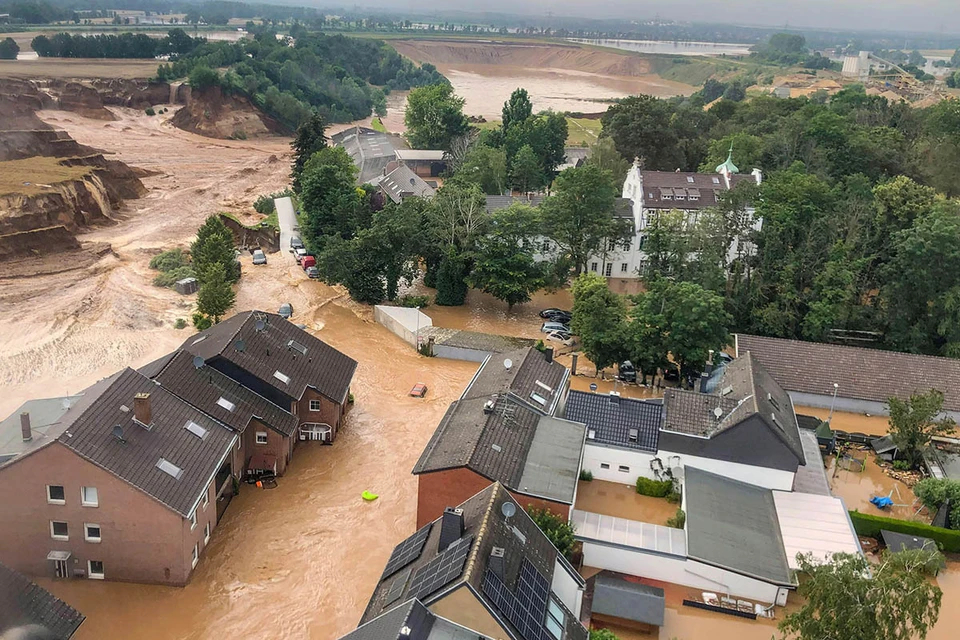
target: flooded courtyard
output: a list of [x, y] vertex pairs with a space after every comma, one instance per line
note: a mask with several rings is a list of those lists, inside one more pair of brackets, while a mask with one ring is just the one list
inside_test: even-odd
[[578, 482], [575, 508], [579, 510], [659, 525], [665, 525], [667, 520], [675, 515], [680, 505], [661, 498], [645, 496], [638, 493], [635, 486], [599, 480]]

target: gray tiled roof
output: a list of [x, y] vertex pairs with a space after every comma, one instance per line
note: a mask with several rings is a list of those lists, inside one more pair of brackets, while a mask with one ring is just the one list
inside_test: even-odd
[[394, 203], [400, 203], [404, 198], [413, 196], [425, 198], [432, 198], [436, 191], [409, 168], [405, 165], [400, 165], [379, 180], [378, 185]]
[[[181, 348], [208, 361], [220, 357], [289, 397], [299, 401], [307, 387], [311, 387], [335, 402], [344, 403], [357, 364], [354, 360], [276, 314], [253, 311], [238, 314], [186, 340]], [[287, 346], [291, 339], [305, 347], [307, 352], [303, 354]], [[290, 378], [290, 384], [285, 384], [273, 376], [278, 370]], [[258, 317], [266, 320], [265, 330], [258, 332], [255, 327]], [[242, 339], [244, 346], [243, 352], [237, 349], [237, 341]]]
[[335, 144], [343, 147], [354, 162], [358, 169], [358, 184], [369, 182], [381, 175], [385, 166], [396, 158], [395, 144], [400, 138], [364, 127], [355, 127], [331, 136], [331, 141]]
[[537, 196], [525, 197], [505, 195], [486, 195], [486, 212], [491, 213], [506, 208], [515, 203], [524, 204], [535, 207], [539, 206], [543, 200], [543, 196]]
[[661, 588], [627, 580], [609, 571], [603, 571], [594, 577], [594, 590], [591, 611], [603, 615], [661, 627], [664, 623], [665, 611], [665, 591]]
[[703, 393], [674, 389], [667, 390], [664, 395], [665, 418], [663, 429], [696, 436], [710, 437], [734, 427], [752, 416], [759, 416], [770, 431], [774, 433], [803, 465], [805, 459], [797, 421], [789, 394], [767, 373], [748, 352], [726, 365], [717, 384], [715, 393]]
[[[58, 441], [81, 456], [141, 490], [185, 517], [189, 515], [238, 437], [226, 427], [180, 399], [153, 381], [128, 368], [86, 390], [95, 398], [92, 403], [75, 405], [64, 418], [69, 424]], [[133, 421], [134, 396], [139, 393], [149, 393], [152, 412], [152, 427], [148, 430]], [[182, 469], [182, 476], [175, 478], [156, 467], [161, 457]], [[199, 438], [183, 427], [191, 420], [207, 431], [203, 439]], [[115, 424], [122, 428], [124, 442], [119, 441], [113, 434]]]
[[891, 397], [906, 398], [914, 392], [937, 388], [944, 392], [944, 409], [948, 411], [960, 411], [960, 359], [938, 357], [847, 346], [739, 334], [735, 336], [738, 355], [748, 352], [767, 369], [780, 385], [788, 391], [832, 397], [835, 382], [839, 384], [838, 397], [885, 403]]
[[[0, 422], [0, 465], [6, 464], [21, 455], [44, 446], [56, 440], [65, 428], [61, 420], [70, 407], [78, 403], [83, 397], [79, 395], [29, 400]], [[31, 441], [23, 442], [20, 415], [27, 412], [30, 417], [32, 436]]]
[[[608, 444], [652, 452], [657, 452], [659, 431], [662, 421], [663, 404], [621, 397], [615, 402], [607, 395], [570, 390], [565, 407], [565, 418], [585, 424], [588, 430], [593, 432], [593, 438], [588, 437], [587, 443]], [[631, 440], [631, 430], [636, 430], [636, 440]]]
[[[193, 362], [194, 356], [186, 351], [178, 350], [154, 379], [167, 389], [185, 401], [242, 434], [253, 417], [287, 437], [296, 433], [298, 421], [296, 416], [274, 404], [215, 369], [205, 366], [197, 370]], [[232, 411], [218, 404], [221, 397], [236, 405]]]
[[[502, 353], [485, 361], [463, 393], [461, 398], [490, 398], [497, 394], [508, 393], [516, 400], [543, 414], [553, 414], [560, 398], [565, 390], [569, 374], [567, 368], [555, 361], [547, 362], [545, 354], [531, 347]], [[542, 405], [532, 399], [533, 393], [547, 401]], [[508, 360], [512, 363], [509, 370], [504, 363]]]
[[[418, 599], [410, 599], [397, 606], [362, 624], [355, 630], [342, 637], [341, 640], [428, 640], [435, 617]], [[411, 632], [409, 636], [401, 637], [401, 631], [406, 626]]]
[[[481, 586], [494, 546], [503, 549], [504, 582], [511, 590], [516, 588], [521, 566], [524, 562], [528, 562], [551, 583], [557, 564], [558, 552], [550, 541], [501, 484], [494, 483], [460, 505], [463, 510], [464, 533], [462, 539], [472, 537], [474, 541], [461, 574], [439, 590], [419, 596], [427, 608], [452, 589], [467, 583], [474, 587], [479, 598], [493, 611], [495, 607], [484, 594]], [[396, 576], [404, 576], [404, 570], [382, 578], [376, 586], [361, 620], [361, 625], [373, 620], [394, 606], [385, 600]], [[431, 529], [420, 556], [405, 567], [412, 569], [414, 573], [439, 555], [439, 541], [441, 529], [438, 518]], [[586, 640], [587, 632], [574, 616], [568, 615], [565, 640]], [[512, 502], [516, 507], [516, 514], [506, 522], [501, 510], [505, 502]], [[517, 629], [506, 623], [511, 634], [520, 640], [535, 640], [523, 636]], [[408, 600], [409, 588], [409, 583], [402, 588], [398, 601]]]
[[806, 464], [799, 466], [794, 477], [793, 491], [797, 492], [829, 496], [831, 495], [825, 467], [822, 462], [822, 458], [816, 433], [809, 429], [802, 429], [800, 433]]
[[789, 585], [793, 583], [785, 552], [773, 496], [770, 490], [716, 475], [688, 465], [684, 470], [684, 492], [688, 554], [690, 558], [780, 585]]
[[[48, 634], [42, 637], [52, 640], [68, 640], [85, 620], [85, 616], [46, 590], [31, 581], [21, 574], [0, 563], [0, 635], [7, 637], [4, 632], [16, 627], [36, 625], [46, 630]], [[14, 632], [13, 637], [21, 637]], [[31, 638], [41, 636], [31, 635]]]
[[[718, 202], [718, 194], [726, 190], [726, 182], [721, 174], [711, 174], [684, 172], [642, 171], [644, 207], [652, 209], [699, 209], [716, 206]], [[745, 180], [755, 180], [750, 174], [734, 174], [731, 181], [733, 186]], [[678, 200], [675, 196], [678, 191], [684, 198]], [[699, 198], [690, 201], [691, 193]], [[664, 198], [667, 194], [671, 198]]]
[[572, 504], [574, 500], [579, 475], [581, 456], [584, 444], [585, 428], [583, 424], [544, 415], [538, 422], [535, 434], [528, 452], [517, 488], [525, 494], [543, 497]]

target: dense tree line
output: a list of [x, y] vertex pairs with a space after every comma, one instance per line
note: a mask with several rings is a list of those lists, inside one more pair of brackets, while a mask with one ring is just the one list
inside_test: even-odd
[[811, 69], [825, 69], [840, 70], [840, 65], [823, 56], [818, 52], [811, 53], [807, 47], [806, 38], [801, 34], [777, 33], [772, 35], [766, 40], [751, 47], [751, 59], [765, 63], [786, 66], [801, 66]]
[[203, 38], [192, 38], [181, 29], [171, 29], [165, 38], [154, 38], [144, 33], [136, 33], [104, 34], [88, 36], [59, 33], [50, 37], [39, 35], [33, 39], [31, 45], [40, 57], [81, 58], [145, 58], [150, 59], [163, 55], [180, 55], [188, 53], [207, 41]]
[[217, 80], [224, 90], [247, 96], [259, 107], [288, 127], [295, 128], [316, 110], [328, 122], [348, 122], [368, 116], [373, 110], [382, 113], [385, 109], [385, 92], [374, 85], [398, 89], [445, 83], [446, 79], [430, 64], [418, 67], [381, 41], [320, 34], [301, 34], [293, 47], [288, 39], [277, 40], [274, 31], [262, 31], [252, 39], [235, 43], [205, 42], [169, 64], [160, 64], [158, 79], [166, 80], [190, 77], [196, 68], [214, 69], [229, 67]]
[[0, 41], [0, 59], [11, 60], [17, 59], [20, 48], [12, 38], [8, 37]]
[[[960, 193], [960, 102], [948, 99], [924, 110], [891, 103], [855, 87], [838, 93], [827, 103], [759, 97], [739, 104], [723, 100], [704, 112], [701, 99], [665, 101], [645, 96], [629, 98], [612, 107], [603, 118], [604, 130], [625, 158], [639, 157], [648, 169], [711, 170], [724, 159], [732, 143], [738, 166], [764, 168], [765, 178], [759, 188], [748, 183], [724, 194], [720, 206], [691, 222], [682, 214], [665, 214], [653, 220], [645, 248], [650, 258], [644, 277], [693, 282], [723, 295], [734, 330], [821, 341], [835, 339], [839, 332], [861, 331], [874, 338], [876, 345], [907, 351], [960, 357], [960, 206], [953, 198]], [[734, 240], [755, 245], [756, 254], [726, 255]], [[750, 202], [764, 222], [757, 232], [743, 214]]]

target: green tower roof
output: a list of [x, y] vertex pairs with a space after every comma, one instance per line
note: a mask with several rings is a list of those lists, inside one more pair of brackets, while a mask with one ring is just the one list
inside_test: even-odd
[[734, 163], [733, 164], [732, 157], [732, 144], [731, 144], [728, 155], [728, 157], [725, 162], [717, 166], [715, 170], [718, 173], [722, 173], [727, 172], [733, 174], [740, 172]]

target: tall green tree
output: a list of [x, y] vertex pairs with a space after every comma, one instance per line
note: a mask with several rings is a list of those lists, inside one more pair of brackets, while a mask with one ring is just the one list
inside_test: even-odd
[[530, 145], [524, 145], [513, 158], [511, 165], [510, 176], [512, 186], [524, 193], [539, 189], [544, 183], [544, 175], [540, 160]]
[[207, 267], [205, 277], [198, 290], [197, 300], [198, 312], [212, 318], [216, 324], [234, 304], [236, 295], [232, 288], [228, 269], [223, 263], [217, 262]]
[[615, 185], [622, 185], [626, 177], [631, 165], [617, 150], [613, 140], [606, 136], [601, 136], [591, 147], [586, 163], [594, 165], [603, 170], [610, 172]]
[[956, 429], [956, 423], [952, 418], [942, 415], [944, 398], [943, 391], [932, 389], [925, 393], [913, 393], [906, 401], [892, 396], [887, 402], [890, 418], [890, 435], [903, 457], [914, 468], [922, 462], [924, 452], [934, 436], [944, 436], [953, 434]]
[[0, 59], [12, 60], [16, 60], [20, 49], [16, 42], [12, 38], [8, 37], [0, 41]]
[[692, 282], [672, 282], [660, 280], [651, 284], [650, 291], [644, 295], [652, 296], [654, 308], [659, 303], [665, 346], [681, 374], [690, 375], [701, 372], [710, 350], [719, 351], [730, 342], [729, 327], [732, 320], [725, 309], [723, 297]]
[[327, 147], [326, 124], [322, 116], [318, 113], [314, 113], [311, 117], [300, 124], [291, 145], [293, 152], [293, 159], [291, 167], [291, 173], [292, 185], [295, 192], [300, 193], [301, 189], [301, 177], [306, 163], [315, 153]]
[[300, 201], [302, 213], [301, 228], [304, 242], [310, 250], [321, 251], [328, 238], [335, 235], [345, 239], [351, 239], [358, 229], [368, 227], [370, 210], [368, 194], [356, 185], [357, 168], [342, 147], [326, 147], [314, 153], [305, 165], [301, 178], [301, 188]]
[[597, 373], [629, 356], [630, 352], [626, 331], [626, 307], [623, 298], [610, 290], [604, 277], [591, 273], [583, 273], [572, 284], [573, 304], [571, 330], [580, 338], [582, 351], [596, 367]]
[[532, 103], [526, 90], [521, 87], [513, 91], [509, 99], [504, 103], [502, 111], [502, 121], [501, 126], [503, 131], [507, 132], [513, 125], [526, 122], [532, 116], [533, 110]]
[[201, 287], [212, 277], [212, 270], [217, 264], [224, 267], [224, 277], [228, 283], [236, 282], [239, 276], [238, 272], [234, 268], [236, 257], [233, 235], [216, 214], [208, 217], [204, 223], [198, 230], [197, 237], [191, 246], [191, 257], [198, 282]]
[[679, 138], [672, 126], [672, 108], [667, 102], [648, 95], [627, 97], [608, 109], [601, 119], [603, 131], [613, 139], [619, 153], [629, 160], [636, 158], [642, 159], [646, 168], [650, 169], [671, 171], [679, 167], [686, 168], [686, 161], [679, 149]]
[[473, 263], [473, 270], [468, 279], [469, 284], [507, 303], [509, 308], [529, 301], [532, 294], [546, 285], [547, 264], [536, 260], [537, 249], [535, 242], [540, 233], [541, 225], [537, 209], [521, 204], [515, 204], [491, 214], [490, 231], [479, 240]]
[[456, 173], [456, 178], [462, 181], [479, 185], [485, 194], [492, 195], [499, 195], [504, 193], [508, 184], [506, 153], [501, 149], [480, 144], [476, 144], [467, 152]]
[[443, 306], [460, 306], [464, 304], [468, 290], [466, 279], [470, 270], [467, 258], [452, 247], [447, 249], [441, 260], [437, 271], [435, 304]]
[[803, 600], [799, 609], [786, 615], [778, 626], [786, 639], [808, 640], [839, 639], [848, 640], [923, 640], [938, 619], [942, 598], [942, 591], [929, 579], [942, 560], [939, 552], [923, 550], [910, 550], [886, 554], [879, 564], [872, 564], [859, 554], [835, 554], [828, 563], [817, 562], [809, 555], [798, 555], [802, 577], [798, 591]]
[[544, 200], [541, 206], [545, 235], [567, 253], [578, 274], [585, 270], [590, 256], [600, 253], [608, 243], [620, 243], [630, 236], [630, 229], [613, 215], [617, 191], [613, 183], [611, 174], [593, 165], [585, 165], [581, 167], [567, 169], [556, 178], [553, 195]]
[[437, 84], [413, 89], [408, 96], [405, 117], [405, 122], [407, 129], [407, 138], [413, 148], [420, 149], [439, 149], [449, 151], [453, 139], [466, 134], [469, 128], [469, 123], [463, 112], [464, 100], [454, 94], [452, 86], [448, 84]]

